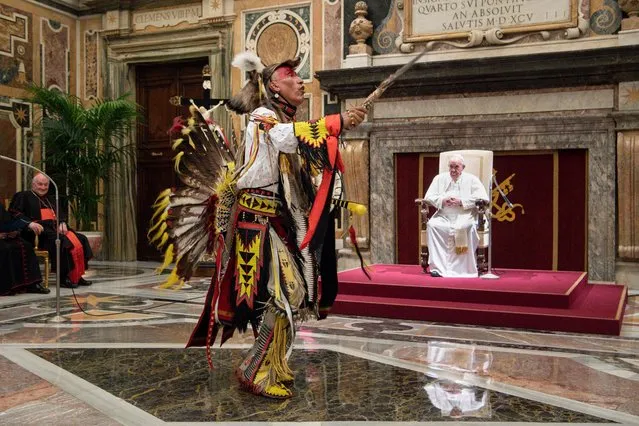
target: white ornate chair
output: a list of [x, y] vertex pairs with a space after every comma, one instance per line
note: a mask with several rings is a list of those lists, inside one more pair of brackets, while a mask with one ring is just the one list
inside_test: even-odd
[[[492, 187], [491, 183], [493, 172], [493, 152], [485, 150], [454, 150], [440, 153], [439, 162], [439, 173], [447, 172], [450, 157], [455, 154], [463, 156], [465, 164], [464, 172], [472, 174], [479, 178], [483, 184], [490, 199], [492, 200], [492, 196], [491, 191]], [[485, 216], [490, 212], [491, 202], [487, 203], [480, 201], [477, 204], [477, 228], [479, 236], [479, 242], [476, 257], [477, 268], [480, 276], [487, 271], [488, 267], [487, 256], [490, 242], [489, 227], [490, 222]], [[430, 215], [430, 208], [434, 214], [435, 208], [427, 203], [425, 199], [421, 198], [414, 201], [420, 208], [420, 262], [424, 272], [427, 272], [428, 266], [428, 248], [427, 225]]]

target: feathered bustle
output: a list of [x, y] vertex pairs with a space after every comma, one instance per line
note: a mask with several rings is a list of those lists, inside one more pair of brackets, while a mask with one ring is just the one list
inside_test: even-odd
[[[179, 188], [169, 188], [161, 192], [153, 204], [154, 211], [147, 235], [151, 244], [165, 254], [159, 272], [173, 263], [173, 268], [162, 288], [178, 288], [190, 279], [203, 255], [214, 250], [216, 242], [224, 244], [224, 238], [217, 238], [224, 234], [228, 225], [231, 208], [235, 200], [235, 182], [237, 177], [234, 171], [235, 165], [236, 145], [229, 143], [222, 130], [217, 124], [205, 118], [199, 109], [192, 105], [189, 109], [191, 114], [188, 119], [176, 118], [170, 131], [173, 138], [172, 148], [175, 152], [174, 166], [178, 176], [184, 185]], [[222, 214], [218, 220], [218, 209]]]
[[265, 68], [260, 58], [254, 53], [249, 51], [245, 51], [236, 55], [233, 59], [231, 65], [235, 67], [239, 68], [246, 72], [255, 71], [261, 73]]

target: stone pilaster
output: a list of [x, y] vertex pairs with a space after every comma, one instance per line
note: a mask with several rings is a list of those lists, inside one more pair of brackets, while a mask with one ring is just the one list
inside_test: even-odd
[[632, 113], [615, 113], [617, 128], [617, 203], [618, 256], [625, 260], [639, 260], [639, 172], [639, 115], [639, 110]]
[[[136, 229], [136, 213], [135, 209], [136, 191], [136, 178], [135, 174], [136, 164], [136, 157], [132, 156], [127, 158], [114, 170], [110, 179], [105, 185], [104, 228], [103, 259], [110, 260], [131, 261], [136, 259], [137, 232], [132, 232]], [[129, 65], [112, 58], [107, 58], [107, 75], [106, 98], [116, 98], [132, 90], [134, 83], [129, 80]], [[135, 130], [127, 138], [117, 141], [121, 147], [128, 144], [135, 145]]]

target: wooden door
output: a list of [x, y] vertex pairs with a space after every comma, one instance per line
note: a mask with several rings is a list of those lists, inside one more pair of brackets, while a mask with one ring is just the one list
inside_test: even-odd
[[152, 214], [152, 206], [158, 194], [165, 188], [181, 186], [173, 169], [173, 153], [171, 149], [171, 142], [167, 131], [171, 126], [174, 117], [178, 115], [188, 116], [188, 107], [175, 107], [168, 102], [171, 97], [177, 95], [189, 98], [202, 98], [202, 67], [208, 63], [206, 58], [186, 62], [140, 65], [136, 67], [137, 92], [136, 100], [144, 108], [144, 121], [138, 125], [137, 142], [137, 256], [138, 260], [159, 260], [162, 254], [149, 245], [146, 236]]

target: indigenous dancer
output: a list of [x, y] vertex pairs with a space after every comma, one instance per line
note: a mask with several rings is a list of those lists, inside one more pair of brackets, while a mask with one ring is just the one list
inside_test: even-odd
[[[314, 121], [295, 121], [296, 108], [304, 101], [304, 82], [295, 72], [299, 58], [264, 67], [255, 54], [242, 53], [232, 63], [250, 74], [249, 80], [240, 93], [227, 102], [227, 107], [240, 114], [249, 114], [244, 140], [237, 149], [223, 136], [218, 126], [208, 120], [209, 112], [190, 108], [193, 116], [185, 125], [177, 120], [172, 130], [179, 136], [173, 146], [178, 151], [176, 167], [189, 188], [165, 192], [158, 198], [156, 215], [158, 219], [148, 235], [161, 246], [171, 241], [166, 250], [165, 266], [176, 258], [176, 267], [169, 279], [169, 283], [187, 279], [192, 275], [193, 264], [207, 248], [215, 253], [216, 269], [206, 300], [203, 312], [187, 346], [205, 346], [211, 364], [209, 347], [220, 331], [222, 344], [238, 330], [244, 331], [251, 325], [256, 338], [255, 343], [236, 371], [242, 388], [252, 393], [274, 398], [290, 398], [293, 375], [288, 363], [295, 334], [295, 323], [311, 317], [323, 318], [335, 297], [337, 284], [335, 255], [323, 245], [325, 240], [333, 240], [330, 206], [336, 176], [343, 168], [337, 140], [342, 130], [354, 128], [364, 120], [366, 109], [360, 106], [341, 114], [330, 115]], [[218, 167], [216, 186], [207, 177], [213, 172], [212, 167]], [[209, 223], [206, 229], [198, 228], [192, 223]], [[323, 278], [319, 286], [318, 274]]]
[[[38, 173], [33, 177], [31, 190], [16, 193], [11, 201], [10, 212], [25, 223], [35, 222], [43, 227], [43, 231], [39, 235], [39, 245], [48, 251], [53, 265], [56, 265], [56, 219], [55, 202], [48, 193], [49, 187], [49, 180], [45, 175]], [[88, 262], [93, 256], [92, 250], [85, 236], [69, 228], [66, 223], [66, 215], [61, 211], [59, 220], [60, 250], [61, 255], [60, 264], [60, 283], [61, 287], [76, 288], [80, 285], [91, 286], [91, 282], [81, 277], [88, 268]], [[30, 242], [34, 242], [34, 233], [23, 232], [23, 237]]]

